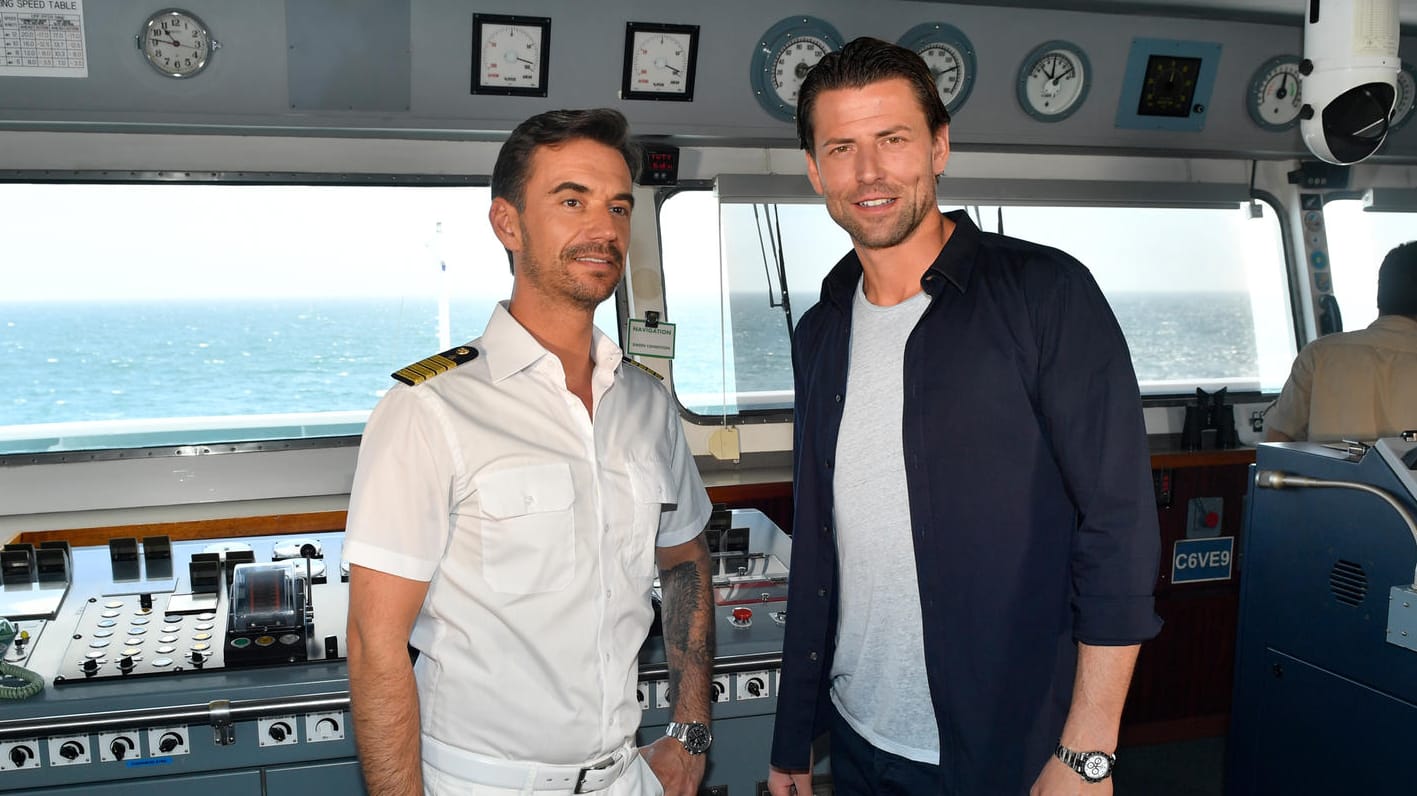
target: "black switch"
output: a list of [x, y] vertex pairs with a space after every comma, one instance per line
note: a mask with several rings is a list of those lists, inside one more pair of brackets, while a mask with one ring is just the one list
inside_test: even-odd
[[325, 659], [335, 659], [339, 657], [339, 641], [338, 636], [334, 635], [325, 636], [324, 643]]
[[131, 537], [113, 538], [109, 541], [110, 557], [113, 562], [135, 562], [138, 558], [138, 543], [136, 538]]
[[42, 547], [36, 551], [36, 562], [38, 578], [41, 582], [66, 582], [70, 580], [69, 573], [67, 545], [64, 549]]
[[171, 559], [171, 542], [167, 535], [142, 537], [143, 556], [146, 562], [150, 564], [155, 561]]
[[191, 590], [195, 593], [217, 593], [220, 588], [222, 568], [220, 555], [216, 553], [194, 553], [189, 562], [189, 571]]
[[28, 544], [7, 544], [0, 552], [0, 575], [5, 583], [16, 584], [28, 582], [34, 579], [34, 551], [32, 546]]

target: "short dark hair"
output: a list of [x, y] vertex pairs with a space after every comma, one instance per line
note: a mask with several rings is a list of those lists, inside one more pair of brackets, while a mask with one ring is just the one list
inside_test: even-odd
[[1394, 248], [1386, 255], [1379, 269], [1377, 300], [1379, 315], [1404, 315], [1417, 317], [1417, 241], [1410, 241]]
[[586, 139], [600, 143], [620, 152], [628, 167], [632, 181], [638, 177], [641, 159], [639, 146], [630, 139], [628, 122], [619, 111], [606, 108], [548, 111], [529, 118], [514, 129], [500, 150], [492, 172], [491, 185], [491, 198], [503, 197], [519, 210], [525, 210], [525, 187], [532, 156], [536, 148], [542, 146], [556, 146], [572, 140]]
[[932, 134], [950, 123], [950, 116], [938, 93], [933, 74], [920, 56], [910, 49], [872, 37], [859, 37], [846, 44], [841, 50], [827, 54], [808, 72], [799, 90], [796, 123], [801, 148], [811, 154], [813, 150], [814, 125], [812, 115], [819, 94], [824, 91], [848, 88], [859, 88], [888, 79], [904, 79], [909, 83], [919, 102]]

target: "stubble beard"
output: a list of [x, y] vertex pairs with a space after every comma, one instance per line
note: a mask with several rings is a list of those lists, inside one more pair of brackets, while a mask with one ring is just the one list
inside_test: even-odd
[[598, 279], [577, 279], [571, 272], [571, 265], [577, 258], [589, 255], [608, 260], [618, 266], [623, 276], [623, 253], [615, 246], [587, 244], [570, 246], [562, 250], [557, 257], [558, 269], [548, 269], [532, 252], [534, 247], [527, 228], [523, 225], [521, 231], [525, 248], [520, 267], [524, 278], [546, 296], [558, 299], [577, 308], [592, 312], [614, 293], [619, 283], [618, 278], [612, 282]]
[[829, 214], [849, 234], [855, 245], [872, 250], [888, 249], [898, 245], [906, 240], [930, 214], [937, 211], [932, 201], [926, 201], [917, 193], [898, 192], [891, 189], [890, 193], [900, 197], [896, 200], [898, 213], [884, 225], [866, 225], [852, 214], [853, 202], [843, 199], [828, 203]]

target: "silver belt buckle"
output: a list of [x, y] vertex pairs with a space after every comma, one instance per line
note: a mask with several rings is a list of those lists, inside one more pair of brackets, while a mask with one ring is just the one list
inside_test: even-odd
[[591, 772], [602, 771], [613, 766], [618, 762], [619, 757], [618, 753], [610, 756], [601, 761], [581, 769], [578, 775], [574, 793], [579, 794], [590, 792], [583, 790], [587, 774]]

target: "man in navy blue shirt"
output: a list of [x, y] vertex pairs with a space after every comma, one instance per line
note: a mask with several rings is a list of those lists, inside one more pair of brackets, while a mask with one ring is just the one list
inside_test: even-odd
[[829, 732], [833, 784], [842, 794], [1109, 794], [1122, 708], [1140, 643], [1160, 630], [1152, 605], [1159, 539], [1137, 383], [1121, 330], [1088, 270], [1062, 251], [980, 231], [963, 212], [939, 213], [935, 186], [949, 156], [948, 117], [925, 63], [909, 50], [875, 39], [857, 39], [813, 67], [800, 92], [797, 122], [810, 180], [854, 245], [823, 281], [820, 302], [802, 317], [794, 338], [796, 500], [787, 630], [769, 784], [774, 796], [808, 795], [812, 740]]

